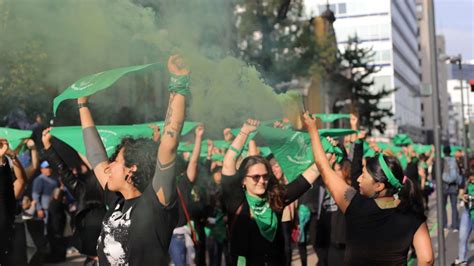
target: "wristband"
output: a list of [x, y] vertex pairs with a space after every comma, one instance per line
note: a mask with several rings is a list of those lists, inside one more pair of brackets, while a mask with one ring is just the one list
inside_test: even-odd
[[78, 103], [77, 108], [78, 106], [78, 109], [84, 108], [88, 108], [88, 103]]
[[190, 94], [189, 85], [189, 75], [177, 75], [171, 74], [171, 75], [168, 87], [169, 92], [172, 92], [177, 93], [182, 95], [186, 95]]

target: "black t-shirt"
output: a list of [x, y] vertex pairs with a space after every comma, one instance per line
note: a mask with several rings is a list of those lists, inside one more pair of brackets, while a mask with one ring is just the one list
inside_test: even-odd
[[374, 199], [369, 199], [357, 193], [352, 200], [345, 213], [347, 229], [346, 236], [346, 244], [345, 265], [406, 265], [408, 250], [413, 241], [414, 234], [424, 221], [413, 214], [401, 213], [398, 208], [386, 209], [379, 208]]
[[[98, 253], [100, 265], [168, 265], [168, 250], [172, 234], [178, 219], [176, 193], [174, 193], [170, 205], [165, 207], [160, 203], [151, 184], [145, 190], [142, 195], [136, 198], [124, 201], [123, 197], [117, 197], [114, 204], [109, 204], [110, 208], [105, 216], [102, 224], [103, 228], [98, 241]], [[109, 194], [113, 193], [106, 188], [104, 193]], [[105, 198], [111, 198], [107, 194]]]
[[13, 184], [14, 180], [14, 176], [8, 163], [8, 161], [4, 167], [0, 166], [0, 235], [2, 239], [0, 242], [0, 259], [2, 258], [1, 255], [3, 255], [7, 246], [11, 243], [11, 239], [13, 231], [13, 225], [16, 209], [16, 200], [14, 194]]
[[[279, 221], [276, 235], [274, 241], [270, 242], [261, 235], [256, 221], [251, 217], [248, 203], [246, 199], [244, 190], [242, 189], [241, 180], [237, 175], [233, 176], [228, 176], [222, 175], [222, 182], [223, 196], [226, 209], [228, 210], [229, 222], [231, 233], [231, 253], [234, 259], [239, 256], [244, 256], [248, 265], [283, 265], [285, 262], [284, 241], [283, 234]], [[285, 204], [289, 204], [299, 197], [310, 188], [310, 185], [303, 176], [299, 176], [296, 180], [286, 185], [286, 196], [284, 199]], [[242, 205], [242, 210], [236, 218], [236, 212], [240, 205]], [[282, 212], [277, 212], [277, 219], [281, 221]]]
[[[177, 178], [177, 189], [179, 189], [182, 195], [190, 216], [191, 220], [198, 221], [202, 221], [205, 217], [205, 193], [200, 186], [189, 181], [188, 177], [185, 175]], [[180, 227], [186, 225], [187, 221], [181, 201], [181, 199], [178, 199], [179, 211], [179, 218], [176, 227]]]

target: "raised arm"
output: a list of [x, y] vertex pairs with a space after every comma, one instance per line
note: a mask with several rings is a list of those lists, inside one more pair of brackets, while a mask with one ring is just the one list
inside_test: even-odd
[[188, 83], [189, 77], [189, 71], [185, 66], [181, 57], [174, 55], [168, 59], [168, 70], [172, 75], [169, 86], [170, 96], [161, 142], [158, 149], [157, 161], [157, 165], [152, 182], [153, 187], [161, 204], [166, 206], [171, 202], [173, 194], [175, 190], [175, 162], [180, 134], [184, 122], [185, 114], [185, 95], [189, 93]]
[[26, 173], [27, 179], [32, 178], [39, 166], [39, 158], [37, 149], [35, 143], [32, 139], [29, 139], [25, 141], [27, 147], [30, 151], [31, 157], [31, 165], [25, 168], [24, 168]]
[[201, 148], [202, 137], [204, 132], [204, 126], [202, 125], [198, 125], [195, 131], [195, 143], [193, 151], [188, 164], [187, 171], [187, 176], [190, 182], [194, 182], [196, 178], [198, 170], [199, 156], [200, 156]]
[[248, 149], [248, 155], [251, 156], [257, 155], [259, 154], [258, 147], [255, 140], [250, 140], [248, 146], [249, 146]]
[[44, 155], [48, 160], [52, 168], [60, 177], [62, 182], [66, 187], [68, 191], [72, 194], [74, 198], [79, 199], [84, 192], [85, 192], [80, 180], [75, 176], [56, 152], [51, 144], [51, 139], [52, 137], [50, 133], [51, 128], [46, 128], [42, 133], [42, 141], [44, 148]]
[[105, 188], [108, 179], [108, 175], [106, 174], [106, 170], [109, 164], [105, 148], [99, 134], [98, 130], [96, 129], [92, 115], [88, 107], [88, 97], [82, 97], [77, 100], [79, 110], [81, 123], [83, 134], [84, 143], [86, 150], [86, 156], [102, 188]]
[[244, 145], [247, 139], [249, 134], [256, 131], [258, 124], [259, 126], [259, 121], [257, 120], [248, 119], [246, 123], [242, 127], [239, 133], [235, 138], [226, 153], [224, 157], [223, 167], [222, 174], [228, 176], [233, 176], [236, 172], [236, 163], [237, 159], [241, 153]]
[[339, 178], [336, 173], [331, 167], [327, 158], [324, 150], [322, 146], [317, 127], [315, 118], [311, 117], [307, 111], [304, 115], [304, 121], [307, 127], [311, 140], [311, 142], [314, 159], [323, 179], [323, 181], [339, 207], [343, 213], [345, 212], [351, 201], [357, 191], [346, 183], [343, 179]]

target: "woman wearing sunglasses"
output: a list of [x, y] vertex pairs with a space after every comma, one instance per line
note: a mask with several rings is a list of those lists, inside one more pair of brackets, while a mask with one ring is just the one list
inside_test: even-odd
[[346, 216], [346, 249], [344, 261], [344, 265], [406, 265], [409, 248], [412, 244], [416, 251], [418, 265], [433, 265], [433, 254], [430, 237], [428, 231], [421, 192], [410, 179], [404, 176], [402, 168], [398, 160], [394, 157], [381, 154], [366, 159], [362, 174], [352, 183], [357, 183], [358, 191], [353, 187], [347, 184], [331, 167], [325, 155], [321, 142], [315, 119], [305, 112], [304, 121], [310, 134], [313, 153], [315, 161], [324, 182], [339, 208]]
[[222, 172], [222, 184], [224, 201], [229, 215], [228, 221], [230, 232], [231, 254], [233, 258], [233, 265], [285, 265], [285, 259], [283, 229], [279, 226], [284, 208], [308, 190], [319, 175], [317, 169], [314, 164], [295, 180], [287, 185], [280, 184], [274, 176], [270, 162], [261, 156], [250, 156], [244, 159], [236, 171], [236, 162], [241, 152], [249, 134], [255, 131], [259, 123], [258, 121], [249, 119], [243, 126], [225, 155]]

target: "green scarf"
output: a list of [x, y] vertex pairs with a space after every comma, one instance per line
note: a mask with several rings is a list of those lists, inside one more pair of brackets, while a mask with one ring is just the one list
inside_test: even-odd
[[[474, 196], [474, 183], [468, 182], [467, 189], [467, 194], [473, 196]], [[474, 209], [471, 209], [470, 211], [469, 209], [471, 220], [474, 220]]]
[[261, 235], [269, 241], [273, 241], [275, 237], [277, 229], [278, 224], [278, 220], [276, 214], [271, 208], [268, 202], [264, 199], [256, 197], [251, 196], [245, 191], [246, 198], [253, 216], [255, 219], [259, 229]]

